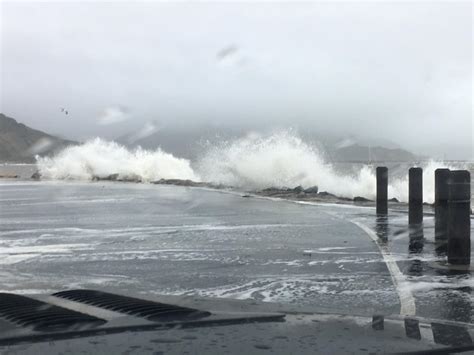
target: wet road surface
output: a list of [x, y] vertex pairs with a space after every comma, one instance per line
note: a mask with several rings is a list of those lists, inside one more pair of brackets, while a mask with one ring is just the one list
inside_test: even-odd
[[[28, 293], [50, 292], [71, 288], [100, 288], [116, 292], [124, 291], [139, 294], [180, 294], [260, 300], [312, 306], [316, 309], [369, 315], [374, 313], [397, 314], [401, 308], [428, 317], [460, 320], [470, 322], [472, 315], [471, 276], [467, 274], [452, 274], [434, 267], [441, 258], [434, 253], [433, 235], [434, 223], [432, 217], [426, 217], [423, 248], [410, 251], [406, 214], [392, 211], [387, 224], [376, 224], [375, 209], [352, 206], [312, 205], [258, 198], [244, 198], [238, 194], [193, 188], [139, 184], [55, 182], [0, 181], [0, 274], [2, 278], [2, 291]], [[378, 234], [389, 241], [380, 245], [372, 239]], [[398, 278], [394, 276], [394, 266], [399, 272]], [[410, 305], [411, 296], [415, 305]]]

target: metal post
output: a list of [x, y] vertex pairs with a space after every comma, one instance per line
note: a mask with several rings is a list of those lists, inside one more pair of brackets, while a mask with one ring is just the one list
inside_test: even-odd
[[377, 167], [376, 170], [377, 187], [376, 206], [376, 211], [377, 215], [386, 215], [388, 212], [388, 171], [387, 167]]
[[435, 200], [434, 204], [435, 210], [435, 249], [438, 254], [445, 254], [447, 250], [447, 230], [448, 208], [448, 201], [449, 195], [448, 182], [450, 174], [450, 169], [435, 169]]
[[470, 265], [471, 246], [470, 239], [470, 200], [471, 196], [470, 189], [470, 171], [462, 170], [457, 171], [451, 171], [448, 185], [449, 187], [448, 214], [448, 243], [447, 247], [448, 263], [454, 265]]

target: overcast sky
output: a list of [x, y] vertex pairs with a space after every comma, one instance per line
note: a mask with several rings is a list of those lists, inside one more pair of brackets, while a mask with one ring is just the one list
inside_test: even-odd
[[472, 2], [385, 2], [281, 3], [91, 2], [34, 2], [2, 1], [1, 6], [1, 94], [0, 111], [30, 126], [78, 140], [98, 135], [111, 138], [154, 121], [162, 127], [208, 124], [220, 126], [237, 125], [267, 127], [279, 126], [310, 127], [322, 133], [386, 138], [416, 152], [439, 155], [445, 152], [451, 157], [472, 158], [473, 146], [472, 100]]

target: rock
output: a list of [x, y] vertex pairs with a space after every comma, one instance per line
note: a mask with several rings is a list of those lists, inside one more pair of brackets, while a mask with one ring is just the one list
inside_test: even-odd
[[155, 184], [174, 185], [178, 186], [197, 187], [204, 187], [216, 189], [227, 189], [232, 187], [220, 184], [215, 184], [207, 182], [198, 182], [190, 180], [174, 179], [161, 179], [156, 181], [152, 181], [151, 183]]
[[92, 178], [93, 181], [117, 181], [119, 174], [117, 173], [113, 174], [111, 174], [107, 176], [102, 176], [94, 175]]
[[311, 193], [317, 194], [318, 192], [318, 186], [315, 185], [315, 186], [310, 187], [304, 190], [305, 194], [306, 193], [312, 194]]
[[36, 171], [31, 177], [31, 179], [38, 180], [42, 179], [41, 178], [41, 173], [40, 175], [39, 171]]
[[177, 185], [175, 186], [197, 186], [197, 183], [193, 182], [192, 180], [172, 179], [160, 179], [160, 180], [152, 182], [154, 184]]
[[321, 192], [319, 192], [318, 195], [318, 197], [331, 197], [336, 198], [336, 196], [332, 194], [325, 191]]
[[353, 198], [353, 201], [356, 202], [369, 202], [372, 201], [364, 197], [358, 196], [357, 196]]
[[266, 193], [272, 193], [280, 190], [274, 187], [270, 187], [268, 188], [262, 189], [261, 192]]
[[299, 193], [293, 189], [290, 189], [286, 187], [279, 188], [275, 187], [269, 187], [271, 188], [266, 188], [261, 190], [260, 192], [264, 195], [269, 196], [280, 195], [284, 194], [285, 195], [295, 193]]
[[398, 203], [400, 201], [396, 198], [392, 198], [387, 201], [389, 202], [394, 202]]
[[294, 191], [292, 192], [299, 193], [300, 193], [304, 191], [303, 187], [300, 185], [298, 186], [297, 186], [292, 189]]
[[142, 180], [141, 176], [134, 174], [127, 175], [122, 177], [118, 177], [118, 174], [114, 174], [112, 175], [117, 175], [117, 177], [115, 177], [115, 180], [121, 182], [126, 182], [141, 183], [142, 181]]
[[131, 182], [138, 183], [142, 182], [142, 180], [141, 176], [134, 174], [127, 175], [123, 176], [120, 176], [120, 174], [116, 173], [105, 176], [101, 176], [95, 175], [92, 178], [93, 181], [110, 181], [127, 182]]

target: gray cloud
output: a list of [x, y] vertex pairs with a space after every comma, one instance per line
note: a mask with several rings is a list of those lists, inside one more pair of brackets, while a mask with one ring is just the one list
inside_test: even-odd
[[[110, 138], [137, 130], [159, 117], [163, 124], [183, 126], [209, 123], [227, 126], [269, 127], [289, 125], [315, 129], [322, 133], [386, 138], [424, 153], [443, 151], [452, 154], [472, 150], [472, 7], [470, 3], [429, 2], [277, 3], [63, 2], [28, 3], [8, 1], [2, 3], [1, 111], [32, 126], [73, 138], [101, 135]], [[96, 114], [114, 102], [131, 109], [133, 116], [103, 126], [99, 125]], [[74, 114], [66, 118], [57, 109], [65, 106]], [[232, 52], [223, 57], [218, 55], [230, 47]]]

